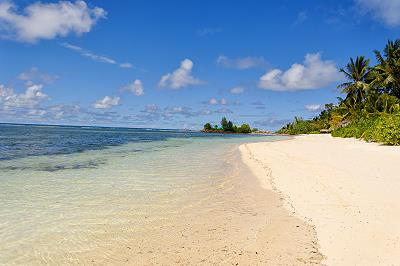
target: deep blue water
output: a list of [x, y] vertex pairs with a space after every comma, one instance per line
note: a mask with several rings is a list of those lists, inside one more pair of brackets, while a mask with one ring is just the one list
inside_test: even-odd
[[111, 146], [121, 145], [131, 142], [139, 142], [160, 141], [172, 138], [182, 138], [205, 137], [210, 138], [214, 137], [235, 138], [246, 137], [241, 135], [206, 134], [199, 132], [176, 130], [150, 129], [118, 128], [92, 127], [66, 126], [25, 125], [5, 124], [0, 124], [0, 160], [7, 160], [21, 158], [29, 156], [67, 154], [81, 152], [88, 150], [95, 150], [104, 149]]

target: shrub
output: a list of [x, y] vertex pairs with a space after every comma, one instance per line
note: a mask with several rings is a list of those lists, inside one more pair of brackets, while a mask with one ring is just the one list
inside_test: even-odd
[[251, 131], [251, 127], [247, 124], [243, 124], [239, 127], [238, 127], [236, 132], [239, 133], [250, 133]]
[[210, 123], [206, 123], [204, 126], [204, 130], [208, 131], [213, 129], [212, 128], [212, 127]]
[[388, 114], [385, 114], [380, 117], [377, 122], [373, 132], [372, 134], [372, 138], [376, 141], [391, 145], [400, 145], [400, 114], [395, 115], [397, 114], [392, 115]]
[[310, 120], [303, 120], [302, 118], [298, 118], [296, 117], [294, 122], [288, 124], [277, 132], [280, 133], [293, 135], [302, 134], [308, 134], [319, 133], [319, 130], [322, 128], [318, 121]]
[[352, 137], [359, 138], [363, 139], [367, 141], [379, 142], [384, 144], [395, 145], [400, 145], [400, 114], [381, 114], [368, 117], [363, 117], [358, 119], [354, 121], [346, 127], [336, 129], [332, 132], [332, 136], [339, 137]]

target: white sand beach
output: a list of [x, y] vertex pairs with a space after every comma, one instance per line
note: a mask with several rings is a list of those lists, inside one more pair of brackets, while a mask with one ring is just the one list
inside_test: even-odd
[[383, 146], [375, 143], [367, 143], [353, 139], [334, 138], [329, 135], [306, 135], [287, 140], [275, 142], [246, 144], [241, 145], [242, 158], [260, 180], [264, 186], [280, 193], [287, 208], [299, 217], [315, 227], [321, 252], [324, 256], [323, 264], [332, 265], [400, 265], [400, 259], [400, 147]]

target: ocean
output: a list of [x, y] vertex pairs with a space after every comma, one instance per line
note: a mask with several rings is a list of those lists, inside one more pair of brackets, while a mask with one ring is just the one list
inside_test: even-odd
[[275, 136], [207, 134], [197, 132], [174, 130], [89, 127], [0, 124], [0, 265], [81, 264], [100, 262], [113, 262], [116, 253], [134, 243], [145, 242], [149, 232], [158, 226], [165, 226], [181, 219], [184, 214], [200, 204], [209, 205], [210, 195], [217, 195], [221, 189], [228, 189], [235, 171], [235, 163], [238, 159], [237, 148], [239, 144], [250, 142], [273, 141], [283, 138]]

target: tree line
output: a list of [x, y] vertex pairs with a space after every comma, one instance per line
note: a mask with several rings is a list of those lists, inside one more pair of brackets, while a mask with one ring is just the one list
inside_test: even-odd
[[256, 128], [252, 129], [249, 124], [243, 123], [245, 124], [239, 125], [241, 126], [234, 125], [232, 121], [226, 119], [226, 117], [223, 117], [221, 121], [220, 126], [216, 125], [212, 126], [211, 123], [206, 123], [203, 128], [203, 131], [206, 132], [227, 133], [247, 133], [256, 132], [257, 130]]
[[371, 65], [371, 60], [363, 56], [359, 56], [355, 58], [351, 58], [345, 67], [340, 70], [348, 81], [337, 86], [345, 94], [345, 98], [338, 97], [338, 104], [326, 104], [324, 110], [316, 117], [310, 120], [305, 120], [301, 118], [295, 117], [295, 120], [277, 131], [278, 133], [293, 134], [303, 134], [327, 132], [331, 132], [333, 136], [344, 137], [352, 137], [361, 138], [368, 141], [374, 141], [392, 145], [400, 145], [400, 40], [391, 41], [389, 40], [384, 48], [382, 52], [374, 49], [377, 65]]

